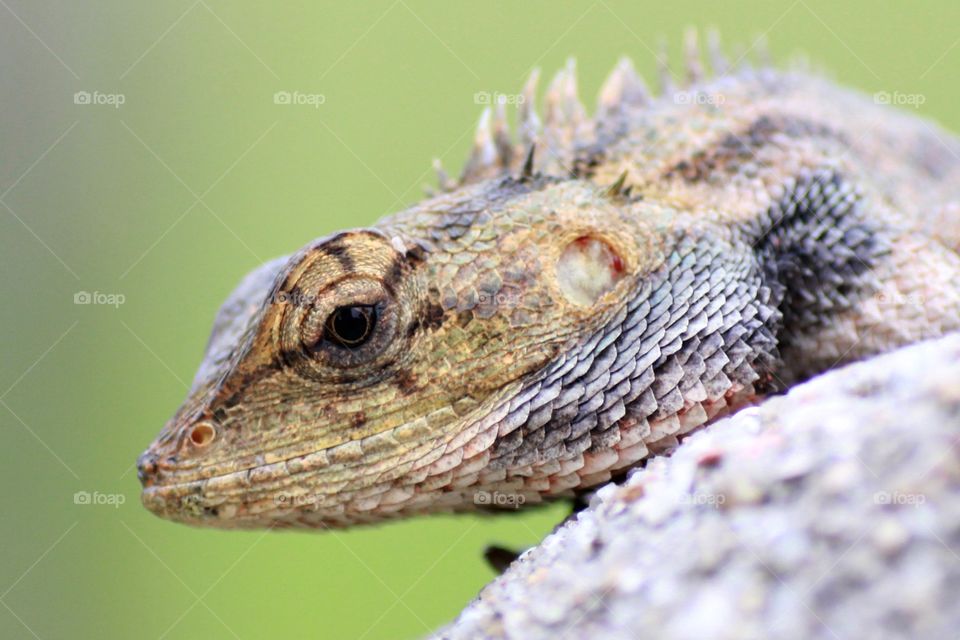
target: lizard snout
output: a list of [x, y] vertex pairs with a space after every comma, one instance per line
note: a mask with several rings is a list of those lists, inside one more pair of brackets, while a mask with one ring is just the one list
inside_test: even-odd
[[142, 454], [137, 461], [138, 478], [144, 488], [151, 486], [155, 477], [157, 470], [157, 456], [149, 451]]

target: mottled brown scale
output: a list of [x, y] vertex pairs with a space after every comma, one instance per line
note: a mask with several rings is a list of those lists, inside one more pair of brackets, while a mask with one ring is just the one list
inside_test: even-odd
[[717, 172], [724, 172], [734, 174], [740, 169], [740, 163], [755, 160], [757, 151], [776, 142], [776, 136], [780, 135], [789, 138], [826, 139], [835, 138], [842, 147], [850, 144], [842, 134], [835, 131], [825, 124], [816, 122], [797, 116], [766, 115], [762, 114], [743, 129], [727, 134], [717, 143], [706, 148], [695, 150], [688, 159], [683, 159], [670, 168], [664, 175], [664, 179], [669, 180], [677, 176], [688, 182], [695, 182], [707, 180]]
[[398, 388], [402, 394], [407, 395], [414, 393], [420, 388], [416, 375], [412, 372], [404, 370], [398, 372], [396, 379], [396, 383]]
[[[160, 516], [184, 522], [225, 527], [341, 527], [425, 512], [490, 508], [477, 497], [498, 492], [531, 503], [571, 495], [615, 478], [653, 454], [669, 451], [683, 435], [767, 393], [838, 364], [955, 329], [960, 325], [960, 259], [952, 248], [960, 244], [960, 142], [931, 123], [897, 112], [812, 75], [768, 68], [728, 70], [716, 54], [717, 76], [690, 68], [687, 83], [652, 96], [627, 59], [618, 64], [601, 90], [596, 115], [590, 119], [577, 97], [573, 64], [556, 74], [537, 113], [534, 74], [520, 106], [518, 140], [510, 139], [502, 110], [485, 114], [461, 180], [440, 177], [442, 192], [365, 228], [346, 231], [313, 241], [295, 254], [272, 261], [248, 275], [223, 305], [188, 397], [140, 460], [144, 504]], [[338, 308], [346, 312], [356, 341], [336, 341], [329, 322]]]

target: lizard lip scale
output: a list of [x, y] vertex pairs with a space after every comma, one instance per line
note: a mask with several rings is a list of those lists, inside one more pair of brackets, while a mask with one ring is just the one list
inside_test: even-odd
[[960, 220], [944, 215], [931, 225], [929, 211], [955, 211], [960, 197], [960, 141], [948, 133], [804, 71], [747, 65], [732, 70], [716, 45], [708, 55], [714, 74], [704, 75], [696, 37], [687, 41], [686, 79], [677, 85], [666, 68], [661, 95], [652, 95], [627, 58], [619, 62], [603, 86], [592, 118], [579, 101], [572, 61], [549, 83], [541, 116], [535, 106], [538, 71], [533, 74], [518, 102], [519, 139], [509, 133], [503, 103], [483, 113], [470, 157], [458, 181], [440, 172], [440, 192], [373, 225], [330, 234], [249, 273], [222, 305], [188, 398], [137, 462], [143, 505], [161, 517], [191, 524], [221, 527], [343, 527], [424, 513], [490, 510], [573, 496], [623, 475], [650, 456], [671, 451], [681, 437], [722, 415], [828, 368], [960, 328]]

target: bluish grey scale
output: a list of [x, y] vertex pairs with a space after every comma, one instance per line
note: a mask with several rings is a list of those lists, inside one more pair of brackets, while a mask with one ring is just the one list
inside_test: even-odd
[[[753, 263], [752, 291], [740, 291], [739, 305], [709, 297], [727, 290], [713, 270], [702, 268], [702, 264], [717, 264], [738, 254], [726, 252], [714, 241], [682, 239], [676, 251], [667, 259], [667, 265], [640, 284], [637, 292], [603, 330], [594, 334], [527, 384], [538, 387], [542, 395], [531, 397], [529, 409], [520, 404], [513, 405], [508, 421], [527, 413], [527, 420], [494, 443], [492, 465], [508, 467], [523, 466], [553, 457], [568, 458], [591, 449], [595, 450], [614, 446], [619, 438], [618, 421], [627, 416], [641, 421], [662, 419], [674, 415], [694, 403], [721, 397], [735, 383], [747, 387], [762, 376], [752, 365], [765, 360], [756, 355], [751, 342], [767, 346], [776, 345], [766, 334], [773, 331], [757, 319], [757, 310], [748, 302], [761, 287], [759, 267]], [[743, 278], [744, 264], [732, 264], [718, 273], [727, 278]], [[734, 355], [732, 359], [720, 350], [725, 346]], [[777, 314], [769, 313], [764, 316], [772, 320]]]

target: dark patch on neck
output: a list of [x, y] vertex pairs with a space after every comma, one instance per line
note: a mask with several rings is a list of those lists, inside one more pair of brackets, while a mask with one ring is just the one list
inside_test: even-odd
[[808, 335], [829, 323], [833, 317], [850, 309], [865, 295], [869, 295], [880, 285], [873, 271], [890, 251], [889, 239], [882, 226], [865, 214], [863, 196], [841, 175], [828, 168], [797, 177], [783, 197], [747, 227], [747, 234], [752, 237], [765, 276], [783, 314], [783, 331], [779, 341], [788, 348], [792, 337]]
[[711, 146], [694, 151], [692, 155], [674, 164], [662, 176], [665, 180], [680, 179], [691, 184], [704, 181], [719, 173], [730, 175], [738, 173], [744, 163], [757, 162], [757, 152], [764, 147], [773, 144], [777, 136], [785, 136], [792, 139], [815, 138], [824, 138], [836, 140], [844, 145], [848, 144], [843, 135], [825, 124], [796, 116], [775, 114], [760, 116], [741, 131], [728, 133], [718, 142]]

